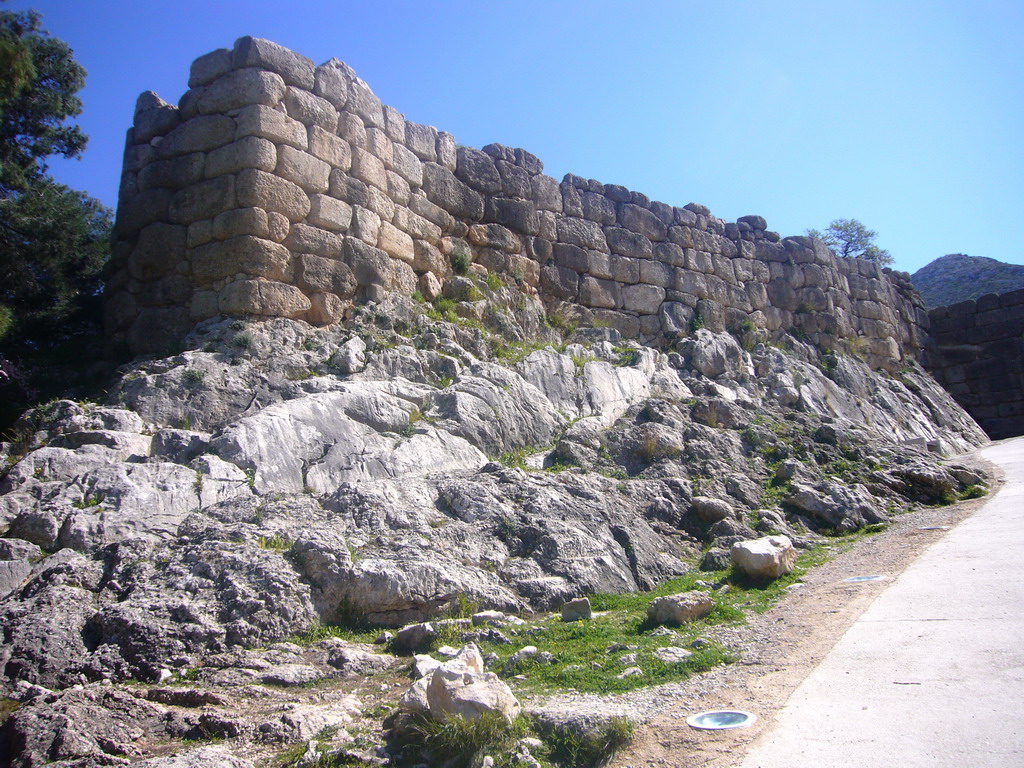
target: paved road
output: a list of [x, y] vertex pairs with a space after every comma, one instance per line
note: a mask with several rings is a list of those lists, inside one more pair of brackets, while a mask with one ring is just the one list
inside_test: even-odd
[[816, 670], [797, 688], [773, 725], [751, 747], [740, 768], [917, 768], [1024, 767], [1024, 437], [984, 448], [981, 455], [1003, 467], [1008, 482], [980, 511], [960, 524], [910, 565], [852, 626]]

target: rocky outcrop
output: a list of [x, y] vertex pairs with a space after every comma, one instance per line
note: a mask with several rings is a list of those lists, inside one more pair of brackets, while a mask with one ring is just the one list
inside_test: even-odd
[[987, 294], [1002, 294], [1024, 289], [1024, 265], [1006, 263], [991, 258], [958, 254], [948, 254], [934, 260], [911, 275], [911, 280], [927, 308], [934, 309], [977, 299]]
[[[804, 237], [780, 238], [759, 215], [726, 222], [698, 203], [672, 207], [620, 186], [568, 175], [560, 182], [544, 174], [542, 161], [527, 151], [494, 144], [480, 150], [458, 145], [452, 135], [412, 122], [379, 100], [348, 66], [335, 59], [320, 65], [264, 39], [240, 38], [233, 47], [208, 53], [193, 64], [187, 93], [173, 106], [149, 91], [140, 96], [127, 142], [106, 308], [108, 333], [135, 353], [163, 353], [197, 323], [216, 316], [286, 317], [323, 325], [351, 317], [355, 305], [394, 293], [470, 304], [478, 290], [469, 278], [485, 276], [516, 294], [517, 323], [545, 308], [585, 326], [614, 328], [624, 337], [662, 345], [704, 326], [716, 332], [753, 326], [780, 335], [792, 330], [823, 348], [856, 350], [875, 368], [898, 369], [903, 360], [917, 357], [927, 319], [907, 275], [882, 269], [872, 261], [839, 259], [820, 241]], [[724, 349], [708, 349], [700, 370], [722, 365]], [[510, 325], [507, 315], [475, 317], [502, 333]]]

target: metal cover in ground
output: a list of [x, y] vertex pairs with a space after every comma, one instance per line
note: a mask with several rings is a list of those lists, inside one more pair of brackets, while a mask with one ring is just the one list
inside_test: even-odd
[[756, 720], [756, 715], [747, 712], [736, 710], [718, 710], [709, 711], [689, 716], [686, 720], [687, 724], [694, 728], [704, 730], [718, 730], [745, 727], [753, 724]]
[[846, 582], [854, 583], [876, 581], [884, 579], [884, 576], [878, 575], [867, 575], [861, 576], [851, 577], [843, 580]]

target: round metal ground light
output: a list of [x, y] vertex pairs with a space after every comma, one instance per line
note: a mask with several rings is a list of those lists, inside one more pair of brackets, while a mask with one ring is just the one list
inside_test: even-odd
[[737, 710], [715, 710], [692, 715], [686, 719], [687, 724], [695, 729], [708, 730], [722, 730], [750, 726], [757, 720], [756, 715], [751, 713]]

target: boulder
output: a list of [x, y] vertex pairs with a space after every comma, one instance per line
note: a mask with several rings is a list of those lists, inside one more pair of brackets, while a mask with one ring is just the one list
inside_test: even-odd
[[734, 511], [731, 505], [727, 502], [714, 498], [703, 496], [697, 496], [692, 499], [691, 507], [693, 511], [704, 523], [712, 524], [733, 516]]
[[702, 618], [712, 611], [714, 602], [711, 596], [705, 592], [695, 591], [690, 591], [683, 593], [657, 598], [648, 605], [647, 615], [649, 620], [657, 624], [681, 624]]
[[454, 659], [440, 665], [428, 675], [415, 683], [402, 699], [401, 706], [408, 711], [421, 712], [441, 721], [455, 715], [467, 719], [476, 719], [486, 713], [497, 713], [511, 721], [520, 711], [520, 705], [509, 687], [495, 674], [484, 671], [484, 663], [475, 644], [466, 644]]
[[591, 603], [587, 597], [581, 597], [564, 604], [561, 609], [561, 616], [563, 621], [569, 622], [586, 619], [590, 619], [592, 615]]
[[764, 537], [755, 540], [734, 543], [731, 549], [731, 556], [734, 567], [748, 577], [758, 581], [772, 580], [791, 572], [795, 565], [797, 553], [790, 539], [785, 536], [780, 535]]

